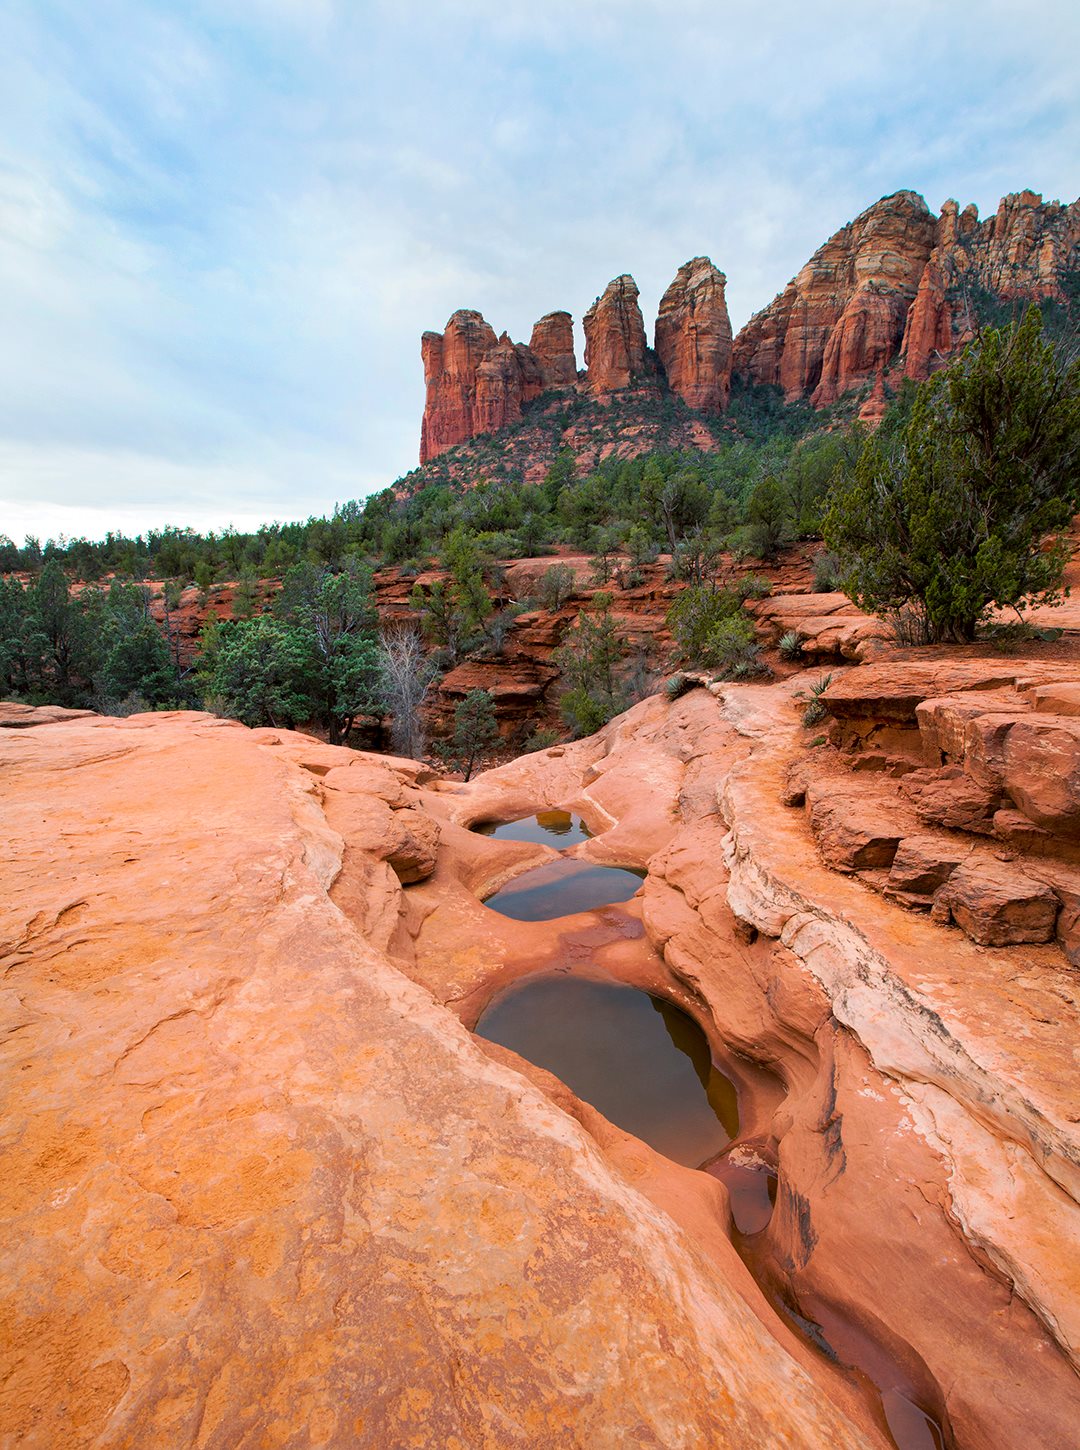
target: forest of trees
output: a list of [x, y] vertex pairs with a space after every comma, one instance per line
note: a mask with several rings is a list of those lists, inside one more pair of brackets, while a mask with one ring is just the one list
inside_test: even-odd
[[[754, 577], [732, 586], [731, 558], [773, 562], [788, 543], [825, 537], [815, 587], [842, 588], [872, 611], [917, 623], [924, 639], [971, 639], [991, 605], [1022, 607], [1025, 597], [1054, 599], [1066, 556], [1061, 543], [1048, 547], [1080, 507], [1080, 365], [1044, 334], [1034, 307], [1018, 325], [984, 331], [957, 361], [923, 385], [904, 383], [877, 432], [834, 422], [802, 437], [807, 411], [771, 403], [754, 440], [734, 435], [710, 453], [655, 452], [630, 460], [610, 460], [581, 477], [570, 452], [559, 453], [538, 484], [509, 477], [479, 479], [467, 489], [413, 475], [414, 492], [399, 486], [301, 523], [205, 534], [178, 527], [102, 540], [0, 541], [0, 697], [111, 710], [205, 706], [252, 724], [315, 725], [333, 742], [347, 741], [359, 719], [387, 719], [395, 748], [414, 755], [422, 748], [421, 707], [430, 682], [470, 653], [499, 653], [515, 614], [529, 605], [559, 610], [573, 594], [573, 573], [554, 558], [533, 600], [507, 607], [499, 583], [499, 562], [570, 549], [591, 556], [594, 587], [635, 587], [645, 566], [665, 556], [667, 578], [681, 585], [667, 617], [680, 661], [735, 679], [762, 668], [753, 627], [742, 607]], [[606, 592], [599, 592], [566, 632], [558, 653], [564, 723], [578, 735], [595, 729], [654, 681], [634, 680]], [[204, 598], [222, 581], [237, 583], [232, 621], [208, 620], [196, 661], [184, 663], [172, 617], [182, 588], [193, 584]], [[413, 587], [410, 601], [420, 626], [380, 632], [372, 601], [372, 570], [386, 568], [413, 579], [435, 562], [444, 578]], [[453, 747], [469, 769], [491, 734], [489, 701], [474, 699], [455, 726]], [[162, 582], [163, 624], [151, 619], [146, 581]], [[272, 605], [257, 606], [258, 580], [282, 580]]]

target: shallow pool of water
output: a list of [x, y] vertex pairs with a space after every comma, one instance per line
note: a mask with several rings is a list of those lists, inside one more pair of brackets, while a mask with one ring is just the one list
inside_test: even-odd
[[471, 828], [476, 832], [498, 839], [550, 845], [556, 849], [564, 849], [591, 839], [591, 834], [580, 817], [562, 809], [547, 809], [527, 817], [507, 822], [479, 822]]
[[505, 916], [522, 921], [543, 921], [626, 901], [640, 888], [644, 873], [572, 859], [552, 861], [518, 876], [483, 902], [487, 907]]
[[672, 1003], [616, 982], [546, 974], [532, 977], [507, 989], [490, 1004], [476, 1024], [476, 1034], [510, 1048], [534, 1064], [551, 1072], [611, 1121], [677, 1162], [694, 1168], [721, 1150], [739, 1132], [736, 1086], [712, 1064], [707, 1041], [696, 1023]]

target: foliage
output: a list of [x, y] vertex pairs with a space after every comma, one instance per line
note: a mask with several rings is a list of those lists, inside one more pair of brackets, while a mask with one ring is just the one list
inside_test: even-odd
[[803, 638], [797, 630], [789, 630], [782, 635], [778, 643], [778, 651], [784, 659], [794, 661], [800, 659], [802, 654]]
[[522, 748], [522, 753], [531, 753], [550, 748], [559, 743], [561, 737], [558, 730], [548, 727], [535, 728], [524, 742]]
[[575, 586], [575, 575], [572, 567], [561, 562], [548, 567], [539, 581], [538, 597], [541, 607], [553, 612], [559, 612], [573, 595]]
[[1031, 306], [1018, 327], [983, 332], [954, 363], [922, 386], [896, 444], [874, 436], [866, 441], [852, 475], [836, 484], [824, 526], [826, 541], [840, 555], [844, 590], [863, 607], [886, 617], [907, 609], [921, 621], [927, 640], [970, 641], [992, 606], [1024, 609], [1028, 604], [1057, 602], [1067, 550], [1060, 535], [1080, 507], [1080, 360], [1065, 365], [1041, 334], [1039, 310]]
[[554, 656], [566, 687], [559, 703], [563, 718], [578, 736], [591, 735], [625, 707], [625, 699], [618, 680], [618, 666], [625, 652], [625, 643], [610, 612], [611, 596], [597, 593], [592, 609], [581, 613], [574, 628], [568, 632]]
[[828, 550], [823, 550], [814, 558], [814, 569], [811, 592], [820, 593], [834, 592], [840, 588], [840, 561], [836, 554]]
[[317, 707], [317, 663], [309, 634], [266, 615], [250, 620], [240, 620], [224, 625], [209, 690], [225, 713], [251, 726], [282, 726], [290, 728], [309, 719]]
[[380, 691], [391, 721], [391, 740], [398, 753], [415, 759], [422, 756], [424, 744], [424, 734], [420, 711], [435, 675], [433, 663], [425, 658], [419, 633], [414, 629], [398, 627], [384, 630], [380, 639], [379, 654]]
[[681, 592], [668, 609], [667, 622], [680, 657], [693, 666], [712, 669], [726, 675], [760, 670], [759, 651], [752, 622], [743, 611], [739, 594], [732, 589], [695, 585]]
[[832, 674], [828, 673], [820, 677], [807, 691], [801, 690], [795, 692], [794, 698], [804, 702], [802, 718], [804, 726], [811, 726], [825, 718], [828, 712], [821, 698], [832, 682]]
[[449, 741], [441, 745], [441, 753], [464, 771], [464, 779], [468, 781], [479, 756], [494, 745], [498, 739], [494, 697], [491, 692], [481, 689], [471, 690], [455, 707], [453, 733]]

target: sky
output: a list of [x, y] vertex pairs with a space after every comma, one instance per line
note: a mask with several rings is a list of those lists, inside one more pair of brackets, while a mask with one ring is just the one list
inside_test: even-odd
[[1028, 187], [1067, 202], [1080, 196], [1080, 5], [1068, 0], [907, 0], [883, 9], [848, 0], [734, 6], [719, 0], [27, 0], [5, 0], [0, 9], [0, 534], [67, 538], [174, 525], [209, 529], [305, 518], [385, 487], [416, 465], [423, 395], [419, 334], [469, 306], [521, 341], [541, 314], [563, 307], [579, 318], [612, 276], [635, 275], [649, 332], [660, 296], [682, 261], [704, 253], [726, 272], [734, 327], [768, 302], [829, 235], [884, 194], [910, 187], [937, 209], [949, 196], [991, 212], [1002, 194]]

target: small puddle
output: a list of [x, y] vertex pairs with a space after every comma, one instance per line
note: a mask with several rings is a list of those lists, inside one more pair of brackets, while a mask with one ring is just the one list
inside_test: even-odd
[[492, 822], [481, 822], [473, 825], [473, 831], [497, 839], [548, 845], [558, 849], [564, 849], [591, 839], [591, 833], [580, 817], [562, 809], [549, 809], [521, 819], [502, 823]]
[[678, 1163], [694, 1168], [721, 1151], [739, 1131], [736, 1086], [713, 1065], [706, 1038], [695, 1022], [672, 1003], [617, 982], [541, 974], [508, 989], [493, 1000], [476, 1024], [476, 1034], [508, 1048], [560, 1078], [577, 1096], [594, 1107], [612, 1122]]
[[484, 901], [486, 906], [504, 916], [521, 921], [544, 921], [626, 901], [640, 888], [645, 873], [622, 868], [614, 868], [572, 858], [554, 861], [524, 872]]

